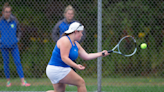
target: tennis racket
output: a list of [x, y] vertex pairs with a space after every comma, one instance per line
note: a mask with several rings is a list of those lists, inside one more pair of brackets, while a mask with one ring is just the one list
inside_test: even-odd
[[[124, 56], [129, 57], [135, 54], [137, 50], [137, 47], [136, 40], [134, 39], [135, 38], [129, 35], [126, 35], [128, 36], [124, 36], [123, 39], [122, 37], [116, 46], [111, 50], [108, 51], [108, 53], [116, 53]], [[102, 53], [103, 57], [105, 54], [106, 53]], [[117, 50], [114, 49], [118, 48], [117, 49]]]

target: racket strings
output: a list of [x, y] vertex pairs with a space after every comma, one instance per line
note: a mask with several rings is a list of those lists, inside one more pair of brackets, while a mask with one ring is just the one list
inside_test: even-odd
[[127, 55], [132, 54], [134, 52], [135, 48], [135, 43], [132, 37], [128, 37], [124, 39], [119, 43], [119, 50], [122, 54]]

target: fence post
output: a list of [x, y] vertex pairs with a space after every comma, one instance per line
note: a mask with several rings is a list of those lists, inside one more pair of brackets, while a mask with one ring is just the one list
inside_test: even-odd
[[[98, 31], [97, 29], [98, 35], [98, 41], [97, 39], [98, 43], [97, 45], [98, 47], [98, 52], [102, 51], [102, 0], [98, 0], [98, 22], [97, 20], [98, 24], [97, 27], [98, 27]], [[100, 56], [97, 60], [97, 79], [98, 83], [97, 81], [98, 90], [97, 88], [98, 92], [101, 92], [101, 83], [102, 69], [102, 59]]]

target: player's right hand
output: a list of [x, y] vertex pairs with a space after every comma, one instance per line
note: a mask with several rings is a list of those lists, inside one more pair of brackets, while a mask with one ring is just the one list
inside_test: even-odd
[[107, 52], [109, 51], [105, 50], [104, 50], [101, 52], [105, 54], [102, 54], [103, 57], [111, 54]]

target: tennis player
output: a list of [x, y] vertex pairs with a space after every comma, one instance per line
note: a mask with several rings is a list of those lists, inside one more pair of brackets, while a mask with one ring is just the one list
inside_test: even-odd
[[83, 33], [84, 26], [77, 22], [75, 22], [70, 25], [68, 30], [64, 32], [63, 36], [58, 40], [54, 49], [50, 60], [48, 64], [46, 69], [46, 73], [48, 77], [53, 85], [55, 92], [65, 92], [65, 84], [69, 84], [77, 86], [78, 92], [87, 92], [87, 91], [84, 79], [69, 67], [73, 67], [79, 70], [84, 70], [85, 68], [83, 65], [74, 63], [73, 60], [77, 59], [78, 56], [85, 60], [89, 60], [97, 58], [97, 57], [101, 57], [103, 52], [105, 53], [105, 57], [106, 56], [110, 54], [105, 50], [101, 52], [96, 53], [92, 53], [88, 54], [81, 46], [77, 41], [80, 41], [82, 36], [83, 36], [82, 31]]
[[[58, 42], [57, 41], [62, 35], [67, 29], [68, 31], [68, 29], [71, 23], [72, 24], [74, 22], [78, 22], [78, 21], [74, 19], [75, 13], [75, 9], [70, 5], [69, 5], [65, 8], [64, 12], [63, 16], [64, 14], [64, 18], [58, 22], [57, 23], [54, 27], [52, 33], [52, 38], [54, 42]], [[83, 42], [86, 36], [85, 31], [84, 29], [83, 34], [83, 36], [81, 40], [78, 42]], [[76, 71], [75, 68], [71, 67], [74, 71]], [[77, 62], [75, 61], [74, 61], [75, 63]]]
[[20, 59], [19, 51], [18, 46], [17, 44], [20, 39], [21, 34], [20, 30], [21, 31], [19, 23], [15, 16], [14, 17], [11, 13], [11, 6], [7, 3], [5, 3], [3, 7], [2, 13], [2, 17], [0, 19], [0, 51], [1, 49], [4, 65], [4, 72], [7, 79], [7, 83], [6, 86], [9, 87], [11, 86], [10, 79], [9, 62], [9, 53], [10, 51], [13, 57], [14, 61], [14, 62], [16, 66], [17, 72], [20, 78], [22, 83], [20, 84], [23, 86], [28, 86], [32, 85], [30, 84], [25, 81], [22, 67]]

